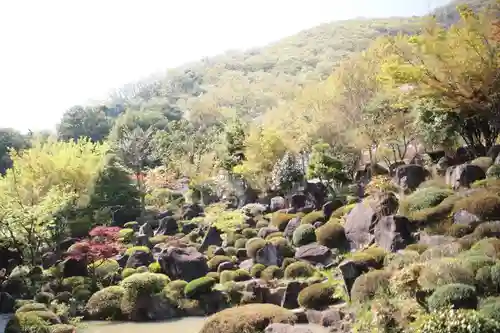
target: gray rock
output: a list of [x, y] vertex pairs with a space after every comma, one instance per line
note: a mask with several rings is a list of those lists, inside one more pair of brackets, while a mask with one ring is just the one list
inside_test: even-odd
[[403, 249], [414, 241], [411, 232], [410, 225], [411, 227], [410, 221], [406, 217], [393, 215], [381, 217], [375, 226], [374, 235], [376, 244], [387, 251], [391, 252], [395, 252], [401, 249]]
[[158, 261], [159, 262], [163, 272], [167, 274], [172, 280], [179, 279], [187, 281], [190, 281], [206, 275], [208, 272], [208, 267], [206, 257], [193, 247], [180, 248], [176, 247], [169, 247], [160, 254]]
[[307, 261], [313, 265], [319, 265], [325, 267], [331, 265], [333, 261], [333, 256], [331, 251], [328, 247], [315, 243], [309, 243], [311, 244], [304, 245], [296, 249], [295, 258], [299, 260]]
[[278, 265], [278, 261], [279, 261], [277, 248], [274, 245], [270, 244], [266, 244], [263, 248], [259, 249], [256, 253], [255, 262], [263, 265], [268, 266]]

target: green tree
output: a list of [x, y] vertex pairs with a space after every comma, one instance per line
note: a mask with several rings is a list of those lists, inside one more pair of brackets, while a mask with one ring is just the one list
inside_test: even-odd
[[0, 129], [0, 175], [5, 174], [6, 170], [12, 166], [12, 161], [9, 154], [10, 150], [18, 151], [25, 148], [29, 147], [29, 140], [19, 132], [13, 129], [9, 128]]
[[112, 121], [106, 114], [105, 110], [102, 108], [95, 108], [78, 106], [74, 106], [65, 112], [57, 128], [58, 139], [67, 141], [72, 139], [77, 140], [83, 137], [88, 137], [94, 142], [101, 142], [108, 136], [112, 126]]
[[345, 182], [348, 178], [343, 169], [343, 162], [333, 156], [333, 152], [329, 144], [324, 143], [320, 143], [313, 146], [307, 170], [307, 178], [310, 179], [318, 178], [322, 181], [333, 182]]
[[301, 182], [304, 178], [303, 163], [299, 157], [291, 153], [287, 152], [275, 165], [273, 169], [271, 174], [273, 187], [281, 190], [287, 193], [291, 190], [296, 183]]
[[78, 141], [62, 142], [51, 139], [46, 142], [35, 142], [32, 148], [17, 152], [11, 152], [13, 165], [0, 180], [0, 217], [2, 221], [0, 225], [0, 234], [11, 241], [17, 247], [22, 250], [22, 245], [26, 245], [30, 261], [33, 265], [41, 246], [45, 244], [53, 245], [53, 230], [65, 229], [57, 224], [68, 221], [59, 214], [64, 211], [71, 211], [70, 207], [84, 207], [88, 204], [95, 180], [102, 169], [104, 158], [108, 148], [105, 144], [93, 143], [88, 139], [83, 139]]

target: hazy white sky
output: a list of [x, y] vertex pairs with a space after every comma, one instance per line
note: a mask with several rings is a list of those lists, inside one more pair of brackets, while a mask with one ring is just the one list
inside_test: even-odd
[[0, 127], [13, 127], [23, 131], [54, 128], [63, 112], [70, 106], [103, 96], [111, 89], [161, 70], [227, 50], [260, 46], [324, 22], [362, 16], [369, 17], [380, 17], [398, 15], [423, 14], [436, 4], [441, 4], [447, 0], [256, 0], [249, 1], [235, 0], [78, 0], [0, 0]]

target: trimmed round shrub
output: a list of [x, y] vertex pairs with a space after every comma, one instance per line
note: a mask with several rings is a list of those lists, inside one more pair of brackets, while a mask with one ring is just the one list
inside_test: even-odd
[[255, 278], [260, 278], [262, 272], [266, 267], [265, 265], [261, 264], [254, 264], [251, 269], [250, 271], [250, 275]]
[[491, 193], [487, 191], [478, 191], [472, 195], [461, 199], [456, 202], [454, 208], [454, 212], [459, 212], [457, 211], [464, 210], [475, 215], [482, 221], [495, 221], [500, 220], [500, 198], [498, 195]]
[[426, 250], [427, 250], [429, 246], [425, 244], [410, 244], [404, 249], [406, 250], [419, 252], [417, 253], [421, 254]]
[[291, 258], [284, 258], [283, 262], [282, 263], [281, 268], [284, 270], [286, 270], [287, 267], [293, 263], [297, 262], [298, 261], [294, 258], [289, 257]]
[[357, 278], [354, 283], [351, 290], [351, 297], [352, 301], [357, 302], [364, 302], [369, 300], [376, 296], [377, 293], [382, 292], [388, 289], [389, 285], [389, 280], [391, 276], [390, 272], [379, 270], [373, 270], [362, 275]]
[[434, 207], [440, 204], [446, 198], [453, 194], [453, 191], [450, 189], [439, 188], [433, 187], [428, 187], [426, 188], [420, 188], [416, 190], [416, 191], [400, 200], [400, 209], [401, 213], [405, 215], [424, 209]]
[[120, 319], [122, 314], [121, 309], [121, 302], [125, 292], [124, 288], [120, 286], [111, 286], [98, 291], [91, 296], [86, 305], [86, 309], [91, 318], [95, 319], [95, 320]]
[[39, 303], [48, 304], [54, 299], [54, 295], [52, 293], [44, 292], [40, 292], [36, 294], [34, 298], [35, 302]]
[[483, 157], [479, 157], [470, 162], [470, 164], [478, 166], [486, 172], [493, 164], [493, 160], [491, 157], [481, 156]]
[[184, 291], [185, 296], [189, 298], [196, 298], [203, 294], [211, 292], [212, 288], [216, 284], [216, 280], [210, 277], [205, 276], [191, 281], [185, 286]]
[[237, 249], [245, 249], [246, 245], [246, 243], [249, 241], [245, 238], [240, 238], [235, 241], [234, 246]]
[[272, 214], [270, 224], [274, 226], [279, 230], [283, 232], [285, 229], [287, 225], [290, 220], [297, 216], [296, 214], [289, 214], [281, 212], [276, 212]]
[[126, 229], [121, 229], [118, 234], [119, 238], [124, 242], [126, 243], [130, 243], [133, 239], [135, 234], [135, 232], [133, 229], [129, 228], [124, 228]]
[[310, 264], [305, 262], [298, 261], [290, 264], [287, 266], [284, 272], [284, 276], [286, 279], [290, 279], [307, 278], [311, 277], [314, 275], [315, 271], [314, 267]]
[[159, 262], [156, 261], [152, 263], [148, 266], [148, 271], [152, 273], [161, 273], [162, 269], [161, 270], [161, 266]]
[[266, 281], [270, 281], [275, 279], [279, 279], [283, 277], [283, 270], [277, 266], [270, 266], [261, 272], [261, 279], [265, 280]]
[[153, 295], [162, 291], [169, 281], [168, 277], [166, 275], [146, 272], [144, 273], [137, 273], [130, 276], [121, 281], [121, 285], [125, 291], [122, 299], [121, 306], [122, 313], [132, 320], [137, 320], [141, 314], [137, 312], [137, 307], [141, 305], [136, 303], [139, 298], [152, 297]]
[[86, 278], [81, 276], [72, 276], [74, 277], [70, 277], [63, 279], [62, 283], [62, 287], [66, 290], [68, 291], [72, 291], [77, 287], [82, 286], [86, 286], [90, 285], [90, 281]]
[[327, 307], [335, 302], [334, 293], [335, 291], [333, 287], [327, 283], [317, 283], [309, 286], [300, 291], [298, 298], [298, 302], [301, 307], [308, 309], [321, 310]]
[[339, 223], [333, 222], [329, 222], [315, 230], [317, 242], [320, 244], [330, 248], [345, 248], [347, 241], [345, 233], [343, 226]]
[[462, 266], [460, 262], [454, 259], [446, 258], [441, 258], [428, 261], [424, 263], [418, 279], [418, 283], [423, 290], [432, 291], [444, 285], [457, 283], [470, 285], [474, 285], [475, 281], [475, 277], [472, 271], [469, 270]]
[[222, 255], [217, 255], [208, 261], [208, 268], [212, 271], [217, 271], [218, 266], [222, 263], [225, 262], [232, 262], [232, 260], [230, 257]]
[[314, 211], [307, 214], [301, 218], [301, 224], [309, 224], [311, 225], [318, 221], [323, 222], [325, 222], [325, 216], [323, 212], [324, 211]]
[[428, 305], [430, 310], [437, 310], [451, 306], [455, 309], [476, 309], [478, 304], [478, 299], [476, 291], [473, 286], [462, 284], [450, 284], [448, 285], [442, 286], [436, 289], [428, 299]]
[[330, 218], [331, 220], [334, 219], [339, 219], [346, 215], [350, 213], [351, 210], [355, 207], [357, 203], [353, 203], [340, 207], [333, 212]]
[[290, 311], [279, 306], [271, 304], [248, 304], [242, 306], [226, 309], [213, 315], [206, 320], [200, 332], [201, 333], [258, 333], [263, 332], [267, 326], [273, 323], [293, 323], [296, 319], [295, 315]]
[[243, 236], [248, 239], [252, 238], [257, 237], [257, 231], [255, 229], [249, 228], [247, 228], [243, 230], [242, 233]]
[[298, 247], [312, 243], [316, 241], [316, 236], [315, 229], [312, 225], [306, 224], [302, 224], [294, 231], [292, 239], [293, 240], [293, 244]]
[[88, 268], [91, 272], [92, 268], [95, 272], [95, 275], [100, 278], [104, 278], [110, 274], [116, 273], [118, 272], [120, 268], [119, 264], [116, 260], [112, 259], [106, 259], [104, 260], [99, 260], [95, 262], [92, 264], [88, 265]]
[[134, 268], [124, 268], [121, 274], [122, 278], [123, 279], [124, 279], [132, 275], [133, 274], [137, 273], [137, 270]]
[[269, 222], [264, 220], [259, 220], [261, 221], [258, 221], [256, 225], [256, 229], [260, 229], [266, 227], [270, 226], [269, 225]]
[[455, 257], [464, 250], [462, 244], [458, 243], [443, 244], [445, 245], [431, 247], [422, 253], [420, 258], [424, 261], [434, 259], [448, 257]]
[[265, 247], [267, 243], [264, 239], [260, 238], [253, 238], [249, 240], [248, 241], [245, 246], [247, 253], [248, 257], [251, 258], [255, 258], [257, 251]]
[[131, 256], [137, 251], [141, 251], [149, 253], [152, 251], [146, 246], [134, 246], [129, 248], [128, 248], [125, 253], [126, 255]]
[[237, 255], [237, 249], [234, 247], [228, 247], [225, 249], [226, 255], [227, 255], [232, 257]]
[[448, 310], [437, 311], [425, 316], [424, 318], [417, 318], [418, 325], [416, 328], [415, 332], [422, 333], [441, 333], [445, 332], [462, 333], [480, 332], [483, 333], [495, 333], [500, 331], [500, 324], [492, 319], [487, 318], [478, 311], [472, 310], [458, 309], [460, 310], [446, 309]]
[[498, 164], [494, 164], [487, 169], [486, 173], [486, 177], [489, 178], [500, 179], [500, 165]]
[[283, 238], [283, 233], [281, 232], [272, 232], [274, 233], [268, 234], [265, 238], [265, 240], [271, 240], [277, 238]]

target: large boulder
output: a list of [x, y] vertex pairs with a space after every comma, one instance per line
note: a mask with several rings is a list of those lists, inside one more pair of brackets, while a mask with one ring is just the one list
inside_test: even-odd
[[350, 297], [352, 287], [356, 279], [363, 274], [367, 272], [372, 268], [373, 268], [374, 264], [366, 261], [361, 261], [347, 259], [340, 263], [338, 267], [342, 275], [347, 292]]
[[218, 247], [222, 245], [223, 241], [221, 237], [221, 233], [215, 226], [211, 226], [208, 230], [205, 236], [199, 249], [199, 251], [203, 252], [207, 250], [209, 246], [213, 245]]
[[394, 173], [393, 181], [397, 184], [402, 188], [406, 190], [414, 190], [427, 178], [427, 172], [422, 165], [410, 164], [412, 165], [402, 165], [397, 167]]
[[469, 188], [471, 184], [478, 180], [485, 179], [486, 177], [485, 171], [480, 167], [476, 165], [470, 164], [461, 164], [461, 165], [449, 167], [446, 172], [446, 184], [450, 186], [454, 189], [458, 189], [462, 187]]
[[291, 209], [295, 212], [297, 212], [301, 209], [305, 207], [307, 202], [307, 198], [306, 195], [302, 194], [294, 194], [293, 196], [292, 194], [290, 201], [290, 205]]
[[191, 205], [186, 205], [183, 210], [182, 220], [191, 220], [196, 217], [202, 216], [204, 212], [203, 208], [201, 205], [197, 204], [189, 204]]
[[73, 258], [69, 258], [61, 262], [63, 273], [63, 277], [65, 278], [75, 276], [87, 276], [88, 272], [87, 267], [87, 263], [83, 260], [78, 260]]
[[43, 254], [41, 259], [42, 261], [42, 267], [45, 269], [47, 269], [55, 265], [59, 259], [59, 257], [56, 253], [52, 252], [47, 252]]
[[126, 268], [136, 268], [144, 266], [149, 266], [154, 260], [153, 255], [150, 251], [136, 250], [131, 254], [127, 260], [126, 264]]
[[301, 217], [299, 216], [292, 218], [287, 224], [283, 233], [284, 237], [291, 239], [295, 231], [301, 223]]
[[334, 211], [344, 205], [342, 201], [338, 199], [334, 199], [336, 200], [329, 201], [325, 203], [322, 207], [322, 210], [325, 217], [325, 220], [328, 221]]
[[317, 265], [325, 267], [330, 266], [333, 262], [333, 255], [331, 251], [328, 247], [315, 243], [309, 243], [311, 244], [304, 245], [296, 249], [295, 258], [298, 260], [307, 261], [313, 265]]
[[138, 236], [145, 236], [149, 238], [154, 236], [154, 232], [152, 227], [151, 224], [150, 224], [146, 222], [140, 226], [138, 233]]
[[362, 202], [355, 205], [351, 211], [347, 216], [344, 226], [345, 233], [351, 249], [359, 249], [368, 246], [374, 242], [375, 238], [373, 234], [374, 228], [380, 218], [384, 216], [388, 216], [394, 214], [398, 208], [398, 201], [393, 193], [383, 193], [371, 198], [366, 199]]
[[376, 242], [378, 246], [388, 251], [393, 252], [403, 249], [408, 245], [413, 242], [410, 226], [410, 221], [406, 217], [393, 215], [381, 217], [375, 226], [374, 231], [375, 242]]
[[301, 291], [308, 286], [308, 284], [304, 282], [298, 281], [291, 281], [287, 284], [286, 289], [281, 302], [281, 307], [288, 309], [295, 309], [301, 307], [298, 303], [298, 296], [300, 292]]
[[158, 260], [163, 272], [165, 273], [173, 280], [179, 279], [189, 281], [205, 276], [209, 272], [206, 257], [193, 247], [180, 248], [176, 247], [169, 247], [160, 254]]
[[154, 236], [161, 235], [174, 235], [178, 232], [179, 228], [178, 224], [176, 220], [173, 216], [168, 216], [163, 218], [159, 221], [159, 225], [158, 227], [154, 232]]
[[273, 245], [268, 243], [262, 248], [258, 250], [257, 250], [255, 258], [255, 263], [262, 264], [266, 266], [269, 266], [278, 265], [279, 260], [277, 248]]
[[276, 197], [271, 198], [270, 205], [270, 210], [271, 212], [275, 212], [282, 209], [285, 209], [286, 205], [285, 199], [284, 198], [280, 196], [276, 196]]

